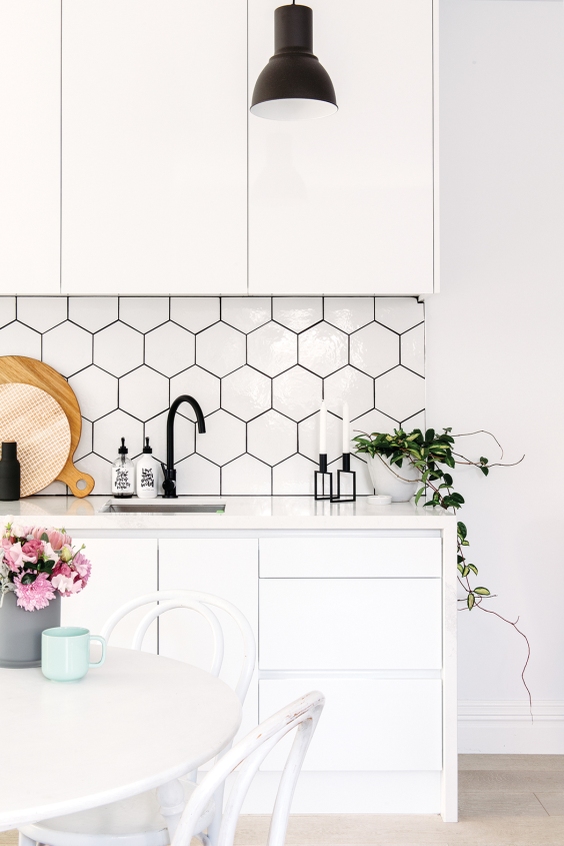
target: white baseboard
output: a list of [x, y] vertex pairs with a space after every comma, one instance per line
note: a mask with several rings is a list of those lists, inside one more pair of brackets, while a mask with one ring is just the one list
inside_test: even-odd
[[460, 753], [509, 754], [564, 754], [564, 700], [542, 700], [533, 702], [533, 720], [526, 700], [505, 701], [458, 701], [458, 736]]

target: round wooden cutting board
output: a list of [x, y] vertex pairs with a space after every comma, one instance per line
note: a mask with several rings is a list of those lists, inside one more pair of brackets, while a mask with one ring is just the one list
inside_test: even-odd
[[0, 439], [5, 440], [17, 440], [22, 477], [21, 495], [25, 496], [39, 491], [57, 478], [67, 484], [76, 497], [85, 497], [94, 489], [94, 479], [89, 475], [78, 470], [72, 460], [81, 435], [82, 421], [79, 405], [73, 390], [64, 378], [50, 366], [32, 358], [21, 356], [0, 356]]
[[16, 441], [18, 458], [21, 469], [21, 496], [25, 497], [40, 491], [56, 479], [66, 463], [70, 449], [71, 437], [69, 422], [62, 408], [56, 400], [46, 392], [36, 387], [20, 383], [0, 384], [0, 441]]

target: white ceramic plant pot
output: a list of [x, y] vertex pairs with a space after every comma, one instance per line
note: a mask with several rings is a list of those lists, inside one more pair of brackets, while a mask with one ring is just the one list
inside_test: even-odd
[[373, 457], [367, 456], [369, 472], [376, 494], [381, 495], [390, 495], [393, 502], [404, 502], [410, 500], [420, 486], [418, 480], [420, 476], [419, 471], [408, 460], [404, 459], [401, 468], [394, 464], [392, 470], [388, 459], [383, 456], [377, 455]]

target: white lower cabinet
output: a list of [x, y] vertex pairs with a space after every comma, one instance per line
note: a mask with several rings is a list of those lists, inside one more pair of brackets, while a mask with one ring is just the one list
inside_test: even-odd
[[[123, 601], [157, 590], [188, 589], [216, 594], [235, 604], [249, 620], [258, 642], [258, 665], [248, 693], [239, 737], [304, 693], [317, 689], [326, 695], [326, 705], [305, 761], [293, 804], [293, 813], [442, 813], [445, 820], [456, 821], [455, 566], [451, 577], [444, 565], [454, 559], [455, 533], [450, 534], [451, 555], [438, 531], [434, 537], [394, 537], [381, 533], [294, 532], [253, 536], [162, 532], [160, 538], [132, 537], [88, 539], [75, 532], [75, 539], [86, 543], [86, 553], [93, 563], [92, 576], [85, 592], [63, 601], [63, 625], [85, 625], [97, 634], [108, 617]], [[165, 613], [149, 631], [145, 648], [207, 669], [212, 661], [212, 641], [207, 622], [193, 611], [178, 609]], [[264, 762], [242, 810], [246, 813], [270, 813], [289, 743], [289, 737]], [[237, 626], [218, 609], [225, 634], [225, 655], [221, 678], [234, 687], [241, 666], [242, 648]], [[116, 629], [112, 644], [129, 647], [141, 610]]]
[[[365, 679], [304, 676], [298, 678], [260, 680], [259, 685], [259, 716], [261, 721], [288, 703], [311, 690], [319, 690], [325, 694], [326, 704], [303, 766], [303, 770], [334, 772], [440, 770], [442, 766], [442, 695], [440, 679]], [[261, 770], [282, 770], [290, 746], [289, 742], [277, 746], [264, 762]]]
[[[85, 544], [84, 554], [92, 562], [92, 572], [86, 588], [75, 596], [63, 599], [61, 606], [61, 624], [67, 626], [84, 626], [94, 634], [99, 634], [106, 620], [122, 605], [133, 598], [157, 591], [157, 539], [121, 538], [117, 539], [99, 538], [94, 539], [76, 535], [76, 540]], [[118, 624], [111, 637], [112, 646], [130, 648], [135, 630], [147, 610], [142, 608], [132, 612]], [[143, 650], [157, 653], [157, 627], [153, 624], [146, 634], [143, 645]]]
[[[258, 642], [258, 611], [257, 588], [258, 566], [258, 539], [196, 539], [160, 539], [159, 544], [159, 590], [185, 589], [203, 591], [220, 596], [236, 605], [247, 618]], [[176, 609], [162, 616], [159, 625], [159, 654], [191, 663], [206, 669], [212, 664], [212, 640], [207, 622], [198, 615], [185, 609]], [[225, 636], [225, 649], [223, 666], [220, 677], [233, 687], [237, 682], [242, 660], [242, 643], [237, 626], [223, 611], [214, 609], [222, 625]], [[258, 694], [256, 673], [245, 701], [242, 725], [237, 737], [242, 737], [258, 724]]]

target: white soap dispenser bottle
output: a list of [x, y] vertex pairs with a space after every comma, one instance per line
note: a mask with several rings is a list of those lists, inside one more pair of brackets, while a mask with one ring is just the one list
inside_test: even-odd
[[127, 456], [128, 450], [125, 444], [125, 438], [121, 437], [121, 446], [118, 450], [118, 457], [112, 467], [112, 492], [115, 498], [127, 498], [132, 497], [135, 492], [134, 467], [132, 461]]
[[146, 442], [142, 454], [136, 462], [136, 484], [137, 496], [140, 498], [157, 498], [157, 493], [158, 475], [159, 467], [152, 455], [152, 449], [149, 444], [149, 437], [145, 437]]

